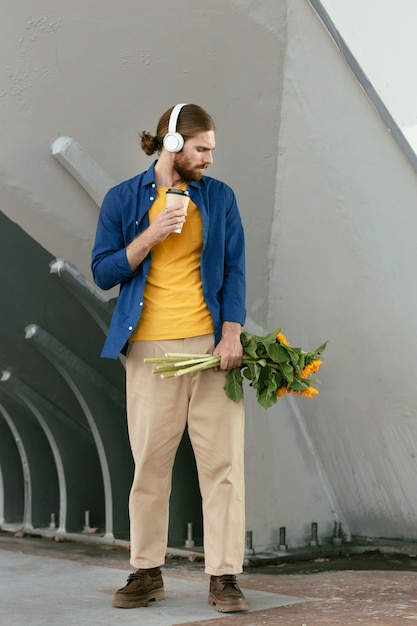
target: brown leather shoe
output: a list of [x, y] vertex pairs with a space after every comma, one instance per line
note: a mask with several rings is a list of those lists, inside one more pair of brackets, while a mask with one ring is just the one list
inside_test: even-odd
[[151, 570], [139, 570], [129, 575], [126, 586], [116, 591], [112, 604], [116, 608], [132, 608], [146, 606], [149, 600], [163, 600], [165, 596], [163, 582], [161, 572], [159, 568], [154, 568]]
[[248, 611], [248, 605], [244, 595], [237, 584], [236, 577], [235, 575], [224, 575], [220, 576], [211, 576], [208, 600], [209, 604], [216, 606], [216, 610], [220, 612], [239, 612]]

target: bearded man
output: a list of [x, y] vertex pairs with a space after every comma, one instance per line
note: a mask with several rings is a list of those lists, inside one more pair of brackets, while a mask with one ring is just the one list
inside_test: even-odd
[[[95, 282], [102, 290], [120, 285], [120, 292], [102, 353], [103, 357], [118, 358], [120, 352], [126, 354], [126, 386], [129, 439], [135, 464], [135, 471], [129, 499], [131, 564], [135, 570], [128, 578], [127, 585], [116, 592], [112, 606], [123, 608], [146, 606], [148, 601], [164, 599], [164, 589], [161, 570], [167, 549], [169, 500], [174, 459], [186, 425], [196, 461], [203, 508], [205, 570], [210, 576], [208, 601], [220, 612], [244, 612], [249, 608], [235, 577], [242, 571], [245, 542], [244, 459], [244, 403], [230, 400], [223, 389], [227, 370], [242, 366], [241, 330], [245, 320], [245, 260], [243, 228], [234, 193], [228, 185], [204, 174], [212, 162], [215, 145], [215, 125], [210, 115], [200, 105], [180, 104], [167, 110], [160, 118], [155, 135], [142, 131], [140, 144], [147, 155], [158, 154], [158, 158], [148, 170], [113, 188], [106, 195], [100, 213], [92, 256], [92, 270]], [[152, 374], [152, 367], [144, 358], [164, 357], [166, 353], [212, 354], [221, 356], [220, 367], [166, 380]], [[186, 212], [181, 200], [167, 208], [166, 193], [171, 188], [188, 192], [190, 198]]]

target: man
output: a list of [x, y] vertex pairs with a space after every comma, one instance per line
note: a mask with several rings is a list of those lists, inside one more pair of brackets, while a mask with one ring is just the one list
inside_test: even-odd
[[[235, 578], [242, 570], [245, 531], [244, 502], [244, 402], [235, 403], [227, 397], [223, 388], [227, 371], [242, 364], [240, 335], [245, 316], [244, 233], [234, 193], [226, 184], [203, 174], [212, 161], [215, 147], [215, 125], [209, 114], [198, 105], [180, 104], [166, 111], [160, 118], [155, 135], [145, 132], [141, 134], [142, 148], [148, 156], [158, 152], [158, 159], [147, 171], [111, 189], [106, 196], [100, 213], [92, 259], [93, 280], [104, 290], [120, 284], [120, 291], [102, 356], [116, 359], [120, 351], [126, 354], [126, 384], [129, 437], [135, 464], [135, 472], [129, 500], [131, 559], [135, 572], [130, 575], [126, 586], [116, 592], [112, 606], [124, 608], [146, 606], [148, 601], [164, 599], [164, 590], [160, 567], [164, 562], [167, 544], [169, 499], [175, 454], [187, 424], [196, 460], [203, 506], [205, 569], [210, 576], [209, 601], [220, 612], [246, 611], [248, 606]], [[152, 373], [152, 365], [143, 362], [146, 357], [162, 357], [169, 353], [221, 354], [220, 368], [164, 380]], [[167, 188], [187, 189], [191, 197], [186, 214], [181, 201], [166, 209]], [[182, 226], [182, 233], [173, 232]]]

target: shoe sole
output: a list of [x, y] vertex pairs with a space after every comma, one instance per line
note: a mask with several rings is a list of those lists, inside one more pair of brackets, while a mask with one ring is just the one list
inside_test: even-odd
[[228, 613], [243, 612], [247, 612], [249, 607], [247, 603], [243, 600], [232, 602], [220, 601], [216, 600], [215, 596], [209, 593], [208, 600], [209, 605], [216, 606], [216, 610], [219, 612]]
[[112, 606], [118, 608], [131, 608], [146, 607], [148, 602], [153, 601], [159, 601], [165, 599], [165, 594], [163, 589], [161, 590], [156, 590], [139, 599], [134, 601], [122, 600], [113, 600]]

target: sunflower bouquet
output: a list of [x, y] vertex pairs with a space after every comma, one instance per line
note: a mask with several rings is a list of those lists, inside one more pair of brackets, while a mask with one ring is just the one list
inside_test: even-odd
[[[235, 401], [240, 401], [243, 397], [243, 381], [245, 377], [256, 391], [258, 403], [265, 409], [270, 408], [283, 396], [287, 393], [309, 397], [310, 398], [319, 393], [313, 385], [320, 381], [310, 377], [317, 372], [322, 363], [321, 356], [328, 342], [322, 344], [312, 352], [307, 352], [299, 348], [291, 347], [279, 328], [265, 336], [260, 336], [244, 331], [240, 335], [243, 351], [242, 367], [228, 371], [224, 388], [228, 397]], [[221, 359], [220, 355], [169, 353], [163, 358], [148, 358], [144, 361], [157, 364], [152, 373], [160, 374], [161, 378], [168, 378], [211, 368], [218, 367]]]

